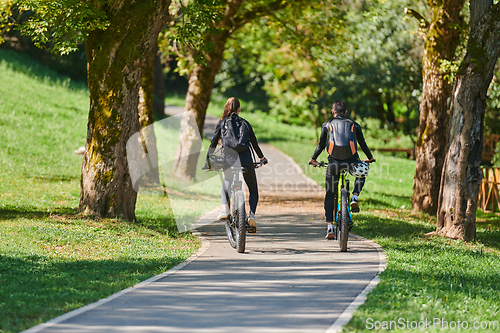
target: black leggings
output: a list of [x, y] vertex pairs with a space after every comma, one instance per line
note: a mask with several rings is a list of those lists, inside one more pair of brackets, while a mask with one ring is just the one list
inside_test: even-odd
[[[329, 159], [328, 167], [327, 167], [325, 184], [326, 186], [326, 192], [324, 204], [326, 222], [334, 222], [334, 212], [337, 205], [338, 200], [337, 196], [338, 190], [338, 185], [341, 171], [348, 170], [349, 166], [360, 159], [356, 156], [352, 158], [347, 160], [341, 160]], [[365, 182], [365, 178], [356, 178], [354, 185], [354, 189], [353, 193], [360, 194]]]
[[[247, 172], [243, 174], [244, 179], [249, 191], [249, 198], [250, 212], [255, 214], [259, 198], [258, 188], [257, 184], [257, 180], [254, 166], [251, 164], [243, 163], [243, 166], [247, 168]], [[224, 170], [224, 179], [222, 189], [222, 204], [230, 205], [230, 199], [231, 186], [234, 174], [229, 169]]]

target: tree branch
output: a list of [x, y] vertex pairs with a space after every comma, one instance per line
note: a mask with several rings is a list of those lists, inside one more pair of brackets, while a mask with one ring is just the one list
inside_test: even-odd
[[404, 8], [404, 12], [406, 15], [410, 15], [412, 16], [419, 21], [419, 27], [427, 30], [429, 26], [429, 22], [419, 13], [416, 11], [406, 7]]
[[[288, 1], [279, 0], [275, 0], [265, 5], [258, 5], [254, 7], [249, 10], [242, 13], [241, 15], [237, 15], [234, 19], [233, 23], [232, 32], [238, 29], [247, 23], [252, 21], [257, 18], [267, 15], [272, 14], [277, 11], [283, 9], [292, 3]], [[294, 6], [299, 5], [303, 3], [308, 3], [308, 1], [300, 0], [293, 3]]]

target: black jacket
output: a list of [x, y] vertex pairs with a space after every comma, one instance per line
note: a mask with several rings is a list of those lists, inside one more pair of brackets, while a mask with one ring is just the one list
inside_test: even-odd
[[[359, 124], [351, 120], [344, 115], [338, 115], [330, 121], [323, 123], [319, 142], [317, 147], [312, 157], [315, 161], [326, 147], [329, 134], [329, 123], [336, 124], [340, 124], [345, 122], [354, 123], [354, 143], [357, 151], [357, 144], [358, 144], [368, 159], [372, 159], [373, 156], [365, 141], [361, 128]], [[350, 126], [333, 126], [337, 132], [335, 133], [338, 138], [342, 139], [338, 141], [349, 141], [350, 133]], [[355, 155], [359, 159], [357, 152]]]
[[[233, 151], [232, 153], [225, 150], [224, 155], [225, 159], [232, 164], [238, 157], [242, 164], [250, 164], [254, 162], [250, 148], [238, 154]], [[249, 123], [244, 119], [240, 117], [237, 114], [233, 113], [230, 115], [237, 121], [244, 121], [248, 127], [250, 143], [259, 158], [265, 157], [264, 156], [257, 142], [253, 129]], [[214, 152], [221, 137], [221, 128], [225, 119], [221, 119], [217, 124], [214, 131], [214, 136], [211, 141], [207, 154], [207, 157]]]

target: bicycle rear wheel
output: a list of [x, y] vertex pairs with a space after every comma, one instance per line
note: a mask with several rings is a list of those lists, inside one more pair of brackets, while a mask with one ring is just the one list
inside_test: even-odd
[[236, 237], [235, 218], [236, 214], [232, 214], [232, 215], [228, 217], [225, 221], [225, 227], [228, 240], [231, 246], [231, 247], [236, 248]]
[[242, 253], [245, 252], [246, 236], [246, 224], [245, 199], [243, 191], [238, 191], [236, 195], [237, 203], [237, 218], [235, 219], [236, 233], [236, 248], [238, 253]]
[[341, 191], [340, 217], [340, 221], [338, 221], [338, 237], [339, 246], [342, 253], [347, 251], [348, 236], [348, 232], [349, 214], [347, 204], [347, 190], [343, 189]]

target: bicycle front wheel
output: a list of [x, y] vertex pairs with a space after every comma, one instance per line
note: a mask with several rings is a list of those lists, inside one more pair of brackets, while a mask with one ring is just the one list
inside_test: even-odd
[[242, 253], [245, 252], [246, 234], [246, 227], [247, 219], [246, 221], [245, 203], [245, 199], [243, 191], [238, 191], [236, 195], [237, 203], [236, 201], [237, 206], [237, 210], [235, 222], [236, 230], [236, 248], [238, 253]]
[[348, 195], [347, 190], [343, 189], [341, 192], [340, 218], [338, 222], [338, 239], [339, 245], [341, 252], [347, 252], [348, 235], [348, 231], [349, 215], [347, 204], [347, 197]]

